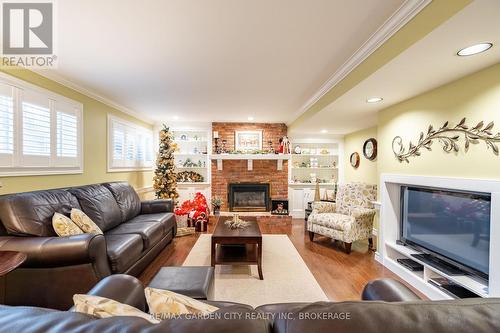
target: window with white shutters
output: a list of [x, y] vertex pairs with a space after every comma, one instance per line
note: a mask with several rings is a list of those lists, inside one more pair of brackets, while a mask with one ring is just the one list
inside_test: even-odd
[[82, 173], [82, 105], [59, 95], [4, 74], [0, 74], [0, 175], [31, 175], [69, 173]]
[[153, 134], [151, 130], [126, 121], [113, 116], [108, 116], [108, 144], [109, 148], [108, 159], [108, 167], [109, 171], [138, 170], [148, 170], [152, 168], [153, 142]]

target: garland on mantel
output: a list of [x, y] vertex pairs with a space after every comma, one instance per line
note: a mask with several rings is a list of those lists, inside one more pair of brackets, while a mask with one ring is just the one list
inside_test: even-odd
[[455, 126], [451, 128], [447, 120], [439, 129], [435, 130], [432, 125], [429, 125], [426, 136], [422, 131], [417, 144], [415, 145], [410, 141], [407, 149], [404, 148], [402, 137], [396, 136], [392, 142], [392, 147], [396, 158], [401, 162], [405, 162], [409, 163], [409, 157], [417, 156], [421, 155], [420, 149], [424, 148], [430, 151], [433, 140], [438, 140], [442, 145], [443, 150], [448, 153], [451, 152], [459, 152], [459, 147], [458, 142], [462, 134], [465, 140], [465, 152], [467, 152], [471, 144], [476, 144], [483, 140], [486, 144], [488, 149], [490, 147], [495, 155], [499, 155], [499, 149], [496, 143], [500, 142], [500, 133], [493, 134], [494, 121], [485, 126], [482, 120], [475, 126], [471, 128], [465, 124], [467, 118], [464, 118]]

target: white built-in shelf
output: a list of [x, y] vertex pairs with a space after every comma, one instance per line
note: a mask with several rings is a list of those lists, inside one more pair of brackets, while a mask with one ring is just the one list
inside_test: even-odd
[[338, 168], [336, 167], [292, 167], [292, 169], [297, 169], [314, 170], [335, 170]]
[[[186, 185], [190, 186], [199, 185], [209, 185], [211, 179], [209, 154], [207, 153], [211, 151], [210, 130], [208, 129], [201, 129], [173, 128], [172, 132], [175, 138], [174, 141], [178, 146], [178, 150], [173, 153], [176, 166], [176, 173], [185, 172], [193, 172], [203, 176], [203, 182], [178, 182], [177, 185]], [[184, 192], [186, 193], [180, 193], [181, 196], [180, 201], [190, 199], [192, 199], [192, 193]], [[190, 161], [195, 164], [191, 166], [182, 166], [186, 161]], [[199, 161], [204, 166], [198, 166]], [[184, 136], [184, 140], [180, 138]]]
[[291, 154], [291, 156], [296, 157], [329, 157], [336, 157], [339, 155], [327, 154]]
[[[393, 242], [386, 242], [386, 246], [394, 250], [398, 254], [402, 255], [404, 257], [409, 258], [419, 263], [424, 266], [424, 272], [415, 272], [408, 270], [407, 271], [415, 277], [420, 279], [422, 282], [426, 283], [437, 292], [441, 293], [444, 297], [449, 298], [451, 297], [438, 288], [431, 285], [428, 281], [431, 277], [440, 276], [456, 283], [484, 298], [489, 297], [487, 281], [468, 275], [449, 275], [412, 256], [412, 254], [418, 254], [419, 252], [406, 246], [400, 245]], [[397, 261], [395, 256], [389, 254], [386, 260], [390, 260], [391, 265], [398, 265], [402, 267]]]
[[176, 166], [176, 169], [206, 169], [206, 167], [190, 167]]
[[[316, 186], [316, 183], [312, 183], [298, 182], [290, 182], [289, 185], [294, 186]], [[336, 185], [336, 183], [332, 183], [331, 182], [327, 183], [319, 183], [320, 187], [323, 186], [332, 186]]]
[[174, 152], [173, 155], [176, 156], [207, 156], [207, 154], [199, 153], [186, 153], [178, 152]]
[[180, 144], [185, 143], [205, 143], [205, 145], [208, 141], [206, 139], [196, 140], [192, 139], [184, 140], [179, 139], [179, 140], [174, 141], [179, 144], [180, 142]]
[[177, 182], [177, 185], [184, 186], [190, 185], [191, 186], [196, 185], [200, 186], [205, 185], [210, 185], [210, 183], [208, 182]]
[[219, 171], [223, 170], [223, 160], [247, 160], [247, 167], [249, 171], [253, 170], [253, 160], [277, 160], [277, 170], [283, 170], [283, 160], [289, 160], [291, 155], [285, 154], [211, 154], [210, 159], [217, 161], [217, 168]]

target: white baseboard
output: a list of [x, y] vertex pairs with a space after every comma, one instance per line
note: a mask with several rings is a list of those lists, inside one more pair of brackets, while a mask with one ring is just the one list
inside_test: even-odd
[[383, 264], [383, 259], [379, 252], [377, 251], [376, 250], [374, 257], [375, 260], [381, 264]]

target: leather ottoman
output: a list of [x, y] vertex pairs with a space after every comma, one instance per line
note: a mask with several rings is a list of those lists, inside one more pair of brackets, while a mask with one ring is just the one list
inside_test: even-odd
[[167, 290], [197, 299], [204, 300], [211, 300], [213, 295], [214, 275], [214, 268], [210, 266], [174, 266], [170, 267], [162, 267], [150, 283], [148, 287], [159, 289]]

